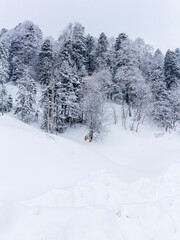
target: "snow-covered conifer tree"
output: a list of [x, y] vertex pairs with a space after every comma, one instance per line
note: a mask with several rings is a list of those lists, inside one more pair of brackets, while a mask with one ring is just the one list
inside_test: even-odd
[[40, 83], [40, 84], [48, 86], [50, 83], [52, 75], [53, 67], [54, 63], [54, 59], [52, 45], [51, 41], [48, 39], [46, 39], [43, 44], [41, 48], [41, 50], [38, 57], [38, 61], [37, 65], [38, 71], [38, 79]]
[[75, 23], [73, 27], [72, 38], [72, 48], [71, 57], [73, 65], [74, 66], [76, 66], [78, 73], [79, 76], [82, 77], [86, 76], [87, 75], [85, 65], [86, 46], [86, 40], [84, 34], [84, 28], [81, 24], [77, 23]]
[[19, 90], [18, 89], [17, 96], [17, 104], [15, 107], [15, 112], [14, 114], [18, 116], [18, 118], [24, 122], [30, 122], [33, 116], [34, 116], [35, 110], [36, 98], [35, 100], [36, 90], [36, 85], [34, 80], [29, 73], [29, 71], [26, 67], [21, 77], [17, 82]]
[[88, 75], [92, 75], [93, 73], [96, 69], [97, 61], [96, 62], [95, 52], [96, 46], [94, 38], [90, 35], [87, 35], [86, 40], [86, 57], [85, 55], [86, 63], [85, 61], [86, 68]]
[[168, 89], [176, 88], [180, 83], [179, 68], [178, 70], [177, 60], [175, 52], [168, 50], [166, 53], [164, 61], [164, 69], [165, 79], [166, 85]]
[[10, 68], [10, 80], [14, 81], [15, 82], [21, 77], [24, 70], [24, 68], [28, 68], [30, 73], [33, 78], [35, 78], [35, 68], [37, 60], [37, 57], [40, 46], [42, 39], [42, 33], [40, 29], [30, 21], [26, 21], [22, 23], [21, 23], [12, 30], [9, 38], [10, 38], [9, 42], [10, 42], [9, 50], [10, 54], [9, 58]]
[[96, 53], [95, 57], [96, 55], [97, 65], [97, 71], [101, 71], [105, 69], [106, 67], [107, 69], [108, 63], [108, 46], [109, 44], [106, 36], [104, 32], [102, 32], [99, 37], [98, 40], [96, 48]]

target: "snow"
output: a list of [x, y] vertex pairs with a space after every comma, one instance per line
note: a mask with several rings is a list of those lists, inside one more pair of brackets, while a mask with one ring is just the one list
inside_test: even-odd
[[0, 117], [0, 144], [1, 148], [0, 159], [0, 239], [5, 240], [92, 240], [172, 240], [180, 240], [180, 149], [179, 144], [180, 136], [178, 132], [169, 134], [160, 134], [159, 130], [146, 126], [141, 127], [139, 133], [134, 133], [128, 130], [124, 130], [119, 123], [115, 125], [110, 124], [109, 129], [99, 140], [91, 143], [85, 142], [86, 128], [78, 126], [69, 130], [61, 136], [49, 135], [38, 129], [25, 124], [8, 115]]

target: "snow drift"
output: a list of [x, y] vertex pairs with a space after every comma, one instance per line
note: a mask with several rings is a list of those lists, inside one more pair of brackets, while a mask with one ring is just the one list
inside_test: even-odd
[[179, 134], [164, 135], [157, 137], [149, 130], [144, 131], [137, 134], [122, 130], [120, 126], [115, 126], [102, 141], [91, 144], [83, 142], [84, 128], [77, 128], [61, 136], [49, 135], [8, 116], [0, 117], [0, 144], [1, 148], [0, 165], [0, 239], [7, 240], [55, 240], [62, 239], [70, 240], [75, 239], [98, 240], [130, 240], [134, 239], [143, 240], [180, 240], [180, 159]]

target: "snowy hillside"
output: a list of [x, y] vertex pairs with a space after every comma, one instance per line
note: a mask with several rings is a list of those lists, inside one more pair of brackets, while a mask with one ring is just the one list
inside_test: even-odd
[[179, 142], [180, 138], [178, 133], [174, 134], [158, 135], [151, 130], [143, 130], [136, 134], [122, 129], [119, 125], [113, 126], [111, 130], [100, 140], [91, 144], [84, 142], [85, 130], [81, 127], [77, 127], [61, 136], [49, 135], [23, 123], [9, 116], [0, 117], [0, 144], [1, 148], [0, 171], [0, 239], [5, 240], [91, 240], [156, 240], [180, 240], [180, 151]]

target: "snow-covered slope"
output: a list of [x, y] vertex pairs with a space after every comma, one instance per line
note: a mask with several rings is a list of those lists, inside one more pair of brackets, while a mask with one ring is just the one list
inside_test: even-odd
[[79, 127], [68, 132], [61, 136], [49, 135], [39, 130], [25, 124], [9, 116], [0, 117], [0, 238], [4, 240], [97, 240], [156, 240], [180, 240], [180, 134], [153, 135], [152, 130], [143, 130], [136, 134], [123, 130], [119, 125], [113, 126], [111, 131], [105, 135], [101, 141], [90, 144], [83, 141], [85, 130]]

